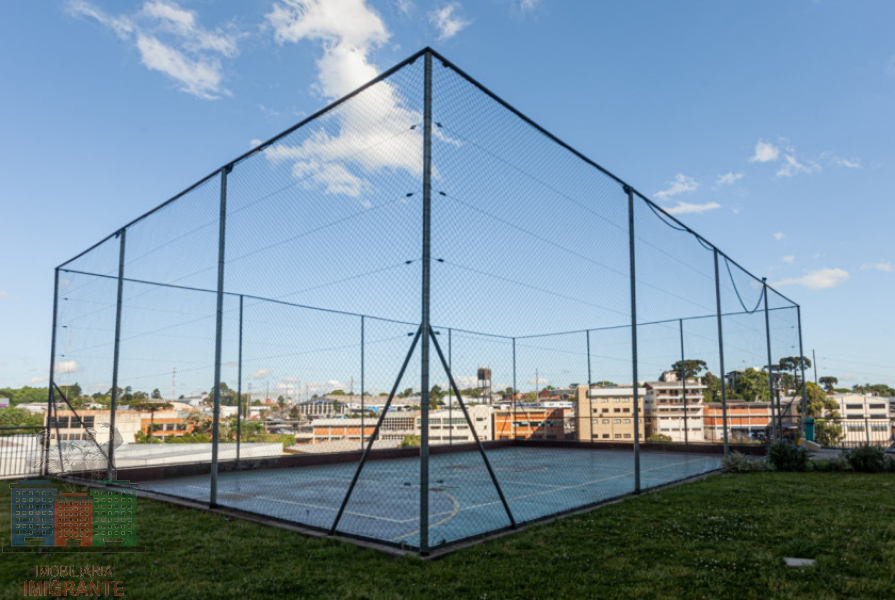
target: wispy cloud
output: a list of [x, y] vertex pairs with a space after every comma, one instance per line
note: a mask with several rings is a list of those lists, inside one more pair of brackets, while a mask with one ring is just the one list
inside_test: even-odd
[[145, 2], [140, 11], [130, 16], [109, 14], [85, 0], [69, 0], [65, 6], [66, 11], [73, 16], [90, 18], [113, 31], [118, 38], [132, 45], [139, 52], [142, 64], [147, 68], [162, 73], [178, 83], [180, 91], [205, 99], [214, 99], [230, 93], [223, 85], [223, 70], [221, 58], [234, 58], [238, 53], [238, 41], [243, 35], [231, 27], [208, 30], [200, 25], [195, 12], [183, 9], [173, 1], [155, 0]]
[[59, 374], [72, 373], [76, 372], [80, 369], [78, 363], [74, 360], [66, 360], [55, 363], [54, 368], [55, 373]]
[[250, 377], [254, 379], [260, 379], [268, 377], [271, 373], [270, 369], [263, 368], [250, 373]]
[[785, 238], [785, 234], [782, 232], [774, 232], [773, 236], [775, 240], [780, 241]]
[[394, 0], [393, 3], [399, 12], [404, 15], [408, 15], [414, 6], [411, 0]]
[[793, 255], [786, 255], [788, 256], [784, 256], [781, 258], [782, 262], [789, 264], [793, 264], [795, 261], [795, 256]]
[[537, 379], [533, 378], [527, 381], [531, 385], [535, 385], [544, 386], [549, 384], [549, 380], [545, 378], [541, 377]]
[[715, 184], [715, 189], [718, 189], [722, 187], [732, 185], [743, 178], [746, 174], [742, 172], [737, 173], [729, 172], [719, 176]]
[[821, 154], [819, 158], [827, 161], [831, 164], [841, 167], [852, 169], [859, 169], [863, 168], [860, 158], [844, 158], [829, 151], [826, 151]]
[[771, 143], [759, 140], [756, 144], [754, 150], [754, 155], [749, 160], [749, 162], [758, 162], [763, 163], [776, 161], [779, 157], [780, 149]]
[[865, 263], [859, 268], [863, 271], [870, 270], [874, 270], [884, 272], [892, 272], [893, 268], [891, 263], [886, 261], [879, 261], [881, 262], [869, 263]]
[[702, 204], [695, 204], [679, 201], [674, 207], [662, 207], [666, 212], [673, 215], [693, 213], [699, 214], [708, 211], [717, 209], [721, 207], [721, 205], [715, 202], [710, 202]]
[[522, 12], [528, 12], [532, 11], [536, 9], [540, 3], [540, 0], [519, 0], [518, 3], [519, 10]]
[[684, 193], [694, 192], [699, 186], [698, 182], [691, 177], [678, 173], [675, 177], [673, 181], [667, 182], [668, 187], [655, 193], [655, 197], [659, 199], [666, 199]]
[[8, 299], [12, 300], [13, 299], [17, 299], [15, 296], [10, 293], [9, 292], [0, 290], [0, 299]]
[[[417, 127], [423, 119], [419, 113], [408, 109], [398, 90], [388, 81], [382, 81], [365, 92], [361, 99], [344, 105], [334, 117], [340, 122], [336, 128], [328, 126], [310, 133], [300, 145], [277, 144], [264, 150], [265, 156], [273, 163], [291, 161], [293, 176], [304, 180], [304, 186], [321, 186], [325, 193], [359, 198], [368, 187], [364, 176], [379, 169], [402, 170], [418, 176], [422, 171], [422, 159], [419, 147], [421, 132]], [[317, 89], [327, 100], [343, 96], [379, 75], [369, 56], [374, 49], [388, 42], [390, 35], [379, 15], [363, 0], [279, 0], [266, 17], [279, 44], [296, 43], [307, 40], [321, 43], [322, 56], [317, 60], [318, 76]], [[396, 136], [395, 131], [405, 131], [406, 135]]]
[[807, 161], [803, 164], [797, 160], [794, 154], [786, 154], [784, 157], [785, 164], [776, 172], [776, 178], [785, 177], [791, 177], [800, 173], [808, 174], [820, 171], [821, 169], [820, 165], [812, 161]]
[[462, 8], [459, 2], [451, 2], [429, 13], [429, 20], [435, 26], [439, 33], [438, 40], [443, 41], [452, 37], [473, 22], [465, 19], [460, 16]]
[[827, 289], [839, 286], [849, 279], [850, 276], [848, 272], [839, 268], [825, 268], [809, 272], [800, 277], [784, 279], [773, 284], [774, 287], [780, 287], [792, 285], [797, 285], [814, 290]]

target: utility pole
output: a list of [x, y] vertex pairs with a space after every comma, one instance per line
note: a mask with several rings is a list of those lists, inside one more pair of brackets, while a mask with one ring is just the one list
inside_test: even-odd
[[817, 367], [817, 363], [816, 354], [814, 349], [812, 349], [812, 356], [814, 371], [814, 379], [815, 385], [818, 385]]
[[171, 396], [172, 400], [176, 400], [177, 399], [176, 392], [176, 365], [172, 370], [172, 392]]
[[536, 367], [536, 376], [535, 380], [536, 390], [536, 403], [540, 403], [539, 394], [539, 377], [538, 370]]

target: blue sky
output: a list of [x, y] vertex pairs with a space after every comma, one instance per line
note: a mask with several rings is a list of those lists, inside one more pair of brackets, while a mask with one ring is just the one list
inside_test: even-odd
[[806, 354], [816, 349], [821, 374], [837, 375], [845, 386], [868, 381], [895, 384], [892, 304], [895, 278], [891, 229], [895, 155], [895, 42], [891, 30], [895, 9], [891, 3], [795, 0], [788, 2], [584, 3], [553, 0], [426, 2], [420, 0], [256, 1], [238, 3], [157, 0], [129, 3], [86, 1], [6, 3], [0, 24], [2, 137], [0, 141], [0, 209], [4, 227], [5, 258], [0, 264], [0, 385], [45, 384], [48, 370], [53, 268], [190, 184], [428, 44], [545, 127], [655, 199], [758, 276], [763, 276], [802, 306]]

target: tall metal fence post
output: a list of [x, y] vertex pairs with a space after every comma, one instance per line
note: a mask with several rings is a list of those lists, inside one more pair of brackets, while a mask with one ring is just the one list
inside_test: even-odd
[[640, 493], [641, 489], [640, 464], [639, 413], [637, 329], [636, 302], [636, 282], [634, 196], [633, 189], [625, 184], [624, 189], [628, 196], [629, 211], [628, 218], [629, 240], [630, 278], [632, 356], [633, 420], [634, 427], [633, 436], [634, 464], [634, 493]]
[[55, 400], [54, 387], [55, 357], [56, 337], [58, 322], [59, 275], [59, 268], [57, 267], [54, 273], [54, 295], [51, 340], [51, 354], [49, 372], [48, 397], [48, 401], [41, 459], [42, 469], [44, 475], [49, 475], [51, 423], [50, 421]]
[[126, 228], [119, 231], [120, 244], [119, 253], [119, 267], [118, 272], [115, 331], [113, 355], [112, 389], [110, 413], [109, 445], [107, 459], [107, 480], [113, 480], [115, 437], [115, 426], [117, 406], [121, 327], [122, 304], [123, 298], [123, 285], [126, 243]]
[[766, 334], [768, 370], [770, 411], [772, 427], [772, 438], [775, 440], [779, 439], [777, 427], [777, 407], [775, 404], [772, 347], [769, 320], [768, 295], [767, 277], [762, 278], [764, 300], [764, 310], [765, 316]]
[[[590, 422], [590, 438], [588, 441], [593, 442], [593, 412], [591, 392], [592, 378], [591, 353], [590, 340], [590, 330], [588, 329], [586, 333], [587, 367], [587, 383], [586, 396], [588, 411], [587, 417]], [[578, 432], [577, 436], [579, 441], [582, 441], [581, 435], [582, 429], [583, 419], [580, 408], [578, 411]]]
[[243, 351], [243, 325], [244, 303], [244, 296], [240, 293], [239, 300], [239, 321], [238, 344], [238, 369], [237, 392], [237, 429], [236, 460], [238, 464], [240, 459], [241, 433], [242, 394], [241, 395], [242, 375], [242, 367], [243, 363], [242, 359]]
[[431, 194], [431, 138], [432, 116], [432, 53], [426, 50], [424, 57], [423, 184], [422, 261], [422, 301], [421, 330], [423, 334], [423, 343], [421, 347], [421, 433], [420, 460], [420, 555], [428, 554], [429, 548], [429, 420], [429, 386], [430, 310]]
[[360, 368], [361, 407], [361, 422], [360, 441], [361, 451], [364, 447], [365, 437], [365, 317], [361, 314], [361, 345]]
[[[454, 426], [452, 414], [453, 401], [453, 394], [449, 393], [448, 396], [448, 403], [449, 421], [450, 425], [448, 431], [448, 437], [449, 445], [452, 445], [454, 433]], [[452, 329], [448, 327], [448, 368], [452, 375]]]
[[724, 362], [724, 353], [722, 315], [722, 311], [720, 285], [719, 260], [718, 261], [719, 252], [717, 248], [714, 248], [714, 262], [716, 297], [716, 303], [719, 345], [720, 375], [722, 402], [723, 442], [725, 456], [729, 455], [727, 402], [726, 393], [726, 378]]
[[797, 315], [799, 339], [799, 359], [802, 383], [801, 389], [802, 393], [802, 398], [800, 420], [800, 438], [804, 440], [805, 432], [805, 419], [807, 415], [807, 385], [805, 377], [805, 370], [804, 353], [802, 341], [802, 331], [800, 307], [801, 306], [797, 305]]
[[518, 393], [517, 384], [516, 357], [516, 338], [512, 337], [512, 367], [513, 389], [513, 414], [511, 428], [512, 439], [516, 441], [517, 437], [516, 433], [517, 427], [517, 397]]
[[212, 452], [209, 505], [213, 507], [217, 505], [218, 462], [219, 446], [220, 398], [223, 315], [226, 216], [227, 186], [227, 176], [232, 169], [229, 165], [221, 170], [219, 233], [216, 320], [213, 405], [212, 440]]
[[685, 444], [689, 444], [688, 433], [689, 429], [688, 418], [689, 414], [686, 381], [685, 354], [684, 340], [683, 319], [679, 319], [680, 344], [681, 352], [681, 375], [684, 411], [684, 440]]

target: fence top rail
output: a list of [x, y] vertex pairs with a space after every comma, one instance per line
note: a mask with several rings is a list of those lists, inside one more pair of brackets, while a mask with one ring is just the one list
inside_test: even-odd
[[[353, 91], [329, 104], [301, 121], [218, 168], [177, 194], [133, 220], [75, 256], [59, 265], [57, 270], [80, 258], [109, 240], [120, 235], [122, 231], [160, 210], [210, 180], [222, 172], [231, 170], [235, 165], [264, 150], [279, 140], [321, 117], [372, 86], [384, 80], [425, 54], [430, 54], [478, 89], [540, 133], [578, 158], [596, 169], [622, 186], [626, 193], [630, 192], [642, 199], [654, 210], [660, 211], [663, 217], [670, 220], [701, 242], [710, 246], [747, 274], [758, 281], [765, 281], [750, 272], [703, 236], [675, 217], [624, 180], [564, 141], [524, 114], [432, 48], [425, 47], [392, 67]], [[797, 306], [795, 302], [788, 298], [772, 287], [768, 286], [784, 299]]]

